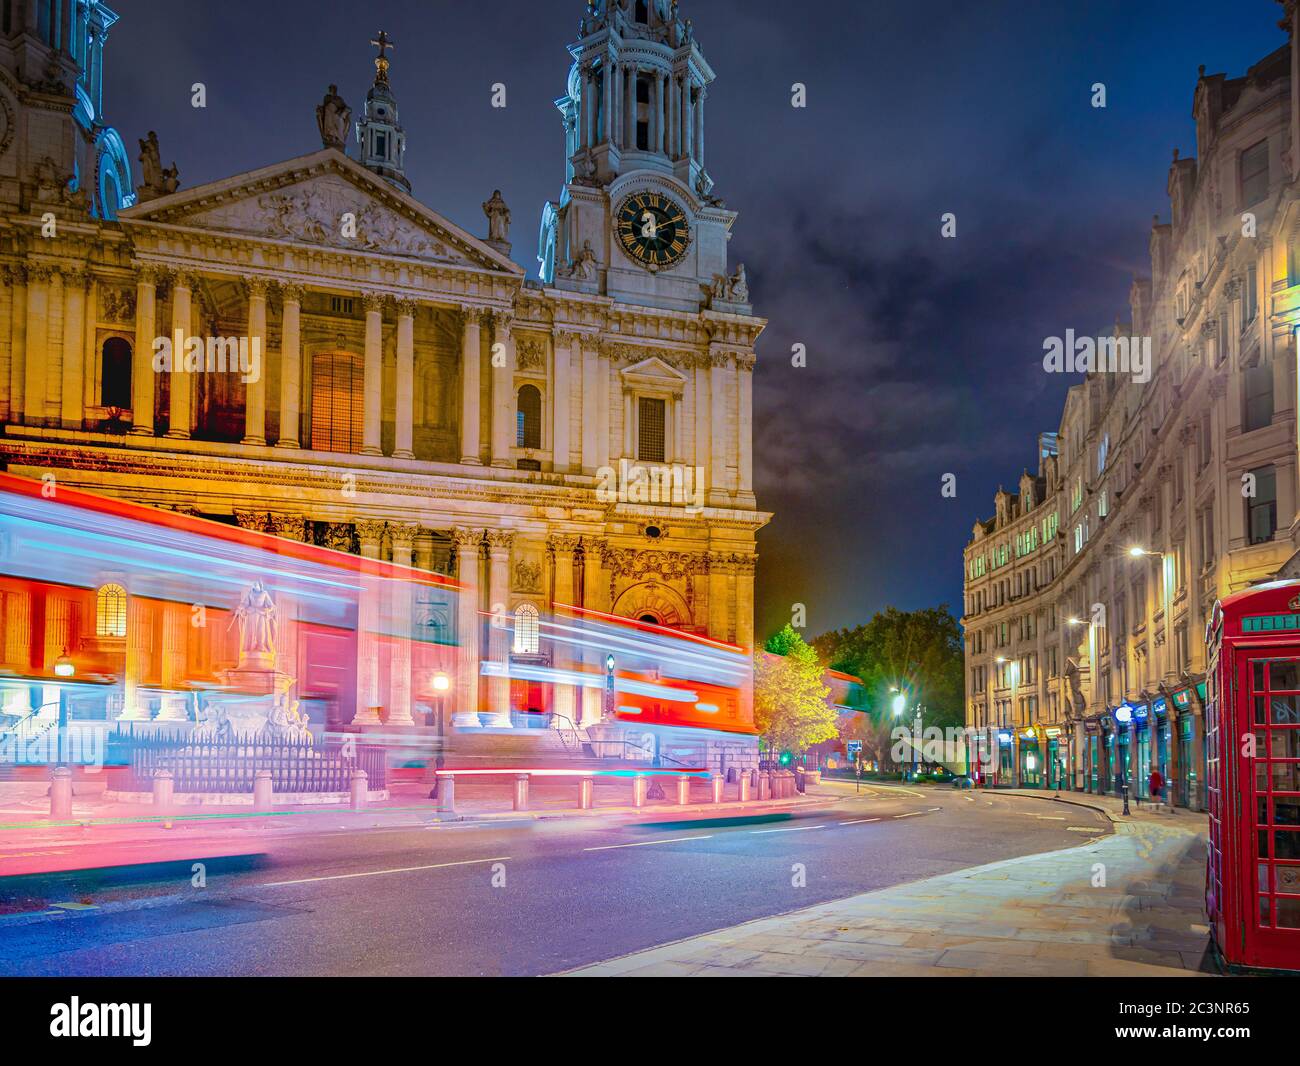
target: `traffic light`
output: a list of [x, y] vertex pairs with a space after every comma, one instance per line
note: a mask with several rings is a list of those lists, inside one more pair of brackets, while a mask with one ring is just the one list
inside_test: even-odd
[[781, 766], [788, 766], [792, 760], [792, 754], [788, 751], [784, 751], [780, 756], [779, 761]]

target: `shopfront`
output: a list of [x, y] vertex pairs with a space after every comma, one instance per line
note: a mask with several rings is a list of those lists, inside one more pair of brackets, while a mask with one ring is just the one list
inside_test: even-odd
[[1130, 794], [1140, 799], [1150, 799], [1149, 781], [1151, 764], [1152, 748], [1151, 710], [1147, 704], [1134, 706], [1132, 722], [1133, 758], [1132, 776], [1130, 783]]
[[1103, 790], [1101, 767], [1102, 769], [1103, 742], [1100, 723], [1096, 721], [1087, 721], [1085, 725], [1086, 763], [1085, 770], [1087, 791], [1091, 794], [1097, 794]]
[[1014, 787], [1015, 783], [1014, 772], [1014, 738], [1012, 733], [1006, 729], [998, 732], [998, 775], [995, 784], [1002, 787]]
[[1047, 748], [1046, 760], [1049, 787], [1054, 789], [1069, 788], [1068, 767], [1064, 738], [1059, 727], [1047, 727], [1045, 731]]
[[1019, 743], [1019, 786], [1023, 788], [1041, 788], [1043, 784], [1043, 756], [1036, 732], [1032, 729], [1021, 732], [1018, 737]]

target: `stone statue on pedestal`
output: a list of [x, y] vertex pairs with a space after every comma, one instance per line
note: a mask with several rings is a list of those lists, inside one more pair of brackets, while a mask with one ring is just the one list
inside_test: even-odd
[[273, 669], [275, 665], [275, 646], [277, 619], [277, 609], [271, 596], [266, 590], [262, 581], [258, 579], [244, 594], [232, 617], [231, 625], [239, 624], [240, 644], [238, 669]]
[[328, 88], [322, 103], [315, 108], [323, 147], [344, 151], [351, 123], [351, 110], [338, 93], [337, 86], [332, 84]]

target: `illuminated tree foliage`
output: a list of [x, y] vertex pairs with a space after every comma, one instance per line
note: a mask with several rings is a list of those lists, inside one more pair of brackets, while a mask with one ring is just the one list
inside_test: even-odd
[[[828, 701], [830, 690], [823, 682], [823, 666], [816, 652], [788, 625], [768, 641], [768, 650], [755, 656], [754, 701], [755, 725], [771, 749], [800, 753], [812, 745], [837, 737], [837, 712]], [[775, 652], [771, 648], [785, 648], [784, 652]]]

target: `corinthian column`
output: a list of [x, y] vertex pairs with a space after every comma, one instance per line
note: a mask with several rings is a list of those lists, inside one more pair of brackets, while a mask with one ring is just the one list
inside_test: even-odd
[[509, 636], [509, 564], [514, 535], [512, 531], [490, 530], [486, 533], [489, 557], [489, 588], [488, 607], [491, 617], [489, 636], [489, 658], [497, 671], [489, 677], [488, 691], [490, 716], [486, 724], [491, 728], [511, 728], [509, 662], [510, 647]]
[[157, 268], [148, 264], [138, 267], [135, 318], [135, 342], [133, 352], [131, 384], [132, 388], [132, 421], [131, 434], [152, 436], [154, 432], [154, 379], [152, 361], [155, 334]]
[[514, 438], [512, 432], [515, 428], [513, 386], [516, 358], [515, 341], [511, 327], [512, 315], [506, 312], [496, 312], [494, 316], [494, 342], [492, 354], [491, 466], [507, 468], [512, 466], [511, 449]]
[[552, 463], [553, 471], [563, 473], [569, 471], [570, 461], [570, 389], [572, 354], [575, 336], [571, 331], [555, 330], [554, 335], [553, 402]]
[[86, 346], [85, 342], [87, 309], [86, 299], [89, 276], [84, 270], [73, 270], [65, 276], [64, 297], [63, 347], [60, 421], [64, 428], [81, 429], [84, 418], [84, 389]]
[[414, 300], [402, 299], [397, 302], [397, 332], [394, 458], [414, 459], [413, 444], [414, 353], [413, 330], [413, 320], [416, 306]]
[[52, 290], [58, 287], [58, 303], [61, 303], [61, 276], [52, 268], [45, 266], [30, 266], [27, 273], [26, 337], [24, 421], [27, 425], [45, 425], [47, 416], [47, 375], [54, 362], [49, 347]]
[[365, 313], [364, 384], [364, 422], [362, 455], [382, 455], [381, 438], [382, 403], [382, 321], [383, 297], [374, 293], [366, 293], [363, 297]]
[[302, 360], [300, 311], [304, 287], [295, 283], [286, 283], [281, 286], [282, 305], [281, 360], [281, 384], [279, 434], [276, 447], [296, 450], [300, 446]]
[[[579, 541], [575, 535], [555, 535], [548, 540], [554, 559], [554, 589], [552, 605], [574, 605], [574, 557]], [[554, 691], [554, 710], [562, 727], [577, 724], [575, 690], [572, 684], [557, 682]], [[552, 666], [557, 670], [569, 670], [573, 661], [569, 644], [557, 641], [552, 644]]]
[[[375, 575], [363, 571], [358, 596], [356, 704], [352, 725], [374, 725], [380, 723], [381, 697], [378, 632], [382, 613], [383, 581]], [[376, 521], [363, 521], [356, 524], [362, 558], [379, 559], [384, 523]]]
[[185, 348], [191, 325], [192, 291], [193, 280], [190, 275], [179, 271], [174, 277], [172, 289], [172, 321], [171, 325], [172, 363], [170, 374], [170, 409], [166, 436], [170, 438], [187, 439], [191, 436], [192, 416], [191, 391], [191, 379], [185, 367]]
[[[265, 366], [267, 355], [266, 339], [267, 329], [266, 297], [267, 287], [266, 279], [259, 277], [245, 278], [248, 295], [248, 340], [250, 351], [250, 370], [256, 370], [255, 379], [245, 383], [245, 435], [241, 443], [252, 446], [265, 446], [266, 402]], [[259, 357], [253, 361], [251, 354], [255, 350]]]
[[[411, 706], [412, 682], [412, 642], [414, 638], [412, 612], [413, 601], [411, 584], [404, 580], [389, 581], [392, 607], [392, 624], [389, 628], [393, 640], [390, 659], [390, 692], [388, 725], [414, 725]], [[418, 525], [405, 523], [390, 524], [394, 564], [410, 567], [415, 538], [419, 531]]]
[[457, 603], [457, 631], [458, 649], [456, 687], [456, 704], [451, 724], [456, 728], [478, 728], [481, 724], [478, 716], [480, 666], [479, 575], [483, 530], [458, 528], [452, 534], [457, 556], [457, 581], [460, 587]]
[[483, 312], [477, 307], [466, 305], [461, 307], [463, 328], [461, 367], [462, 392], [461, 415], [461, 463], [481, 466], [480, 449], [481, 359], [481, 324]]

